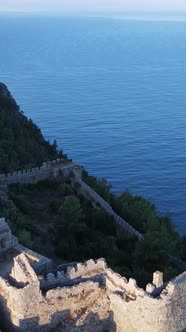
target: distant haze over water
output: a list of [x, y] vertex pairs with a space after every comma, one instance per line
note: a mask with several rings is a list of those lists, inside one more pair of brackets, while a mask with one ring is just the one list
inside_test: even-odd
[[113, 187], [113, 191], [119, 193], [128, 188], [132, 193], [142, 195], [152, 201], [162, 213], [170, 211], [179, 231], [186, 234], [186, 92], [186, 20], [184, 15], [170, 19], [170, 15], [166, 18], [160, 15], [158, 20], [146, 15], [127, 17], [120, 16], [85, 18], [65, 17], [19, 16], [5, 15], [0, 18], [0, 81], [6, 83], [25, 114], [38, 124], [46, 138], [57, 140], [59, 146], [76, 162], [83, 165], [93, 175], [107, 178]]

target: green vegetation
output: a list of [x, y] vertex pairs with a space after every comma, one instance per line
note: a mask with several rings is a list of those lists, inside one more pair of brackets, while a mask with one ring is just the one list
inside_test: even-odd
[[18, 106], [8, 91], [5, 85], [0, 84], [0, 173], [6, 173], [25, 168], [29, 168], [41, 165], [45, 161], [51, 160], [59, 158], [64, 157], [62, 151], [58, 152], [57, 150], [56, 141], [52, 145], [44, 139], [39, 128], [31, 121], [33, 120], [28, 120], [19, 110]]
[[[112, 193], [110, 184], [104, 179], [99, 180], [83, 171], [83, 179], [108, 202], [117, 213], [144, 235], [144, 240], [139, 241], [135, 238], [126, 234], [118, 234], [113, 219], [97, 204], [92, 204], [78, 193], [78, 187], [71, 186], [70, 181], [63, 182], [61, 178], [54, 180], [46, 180], [33, 185], [12, 185], [7, 190], [6, 186], [0, 185], [0, 217], [5, 217], [9, 223], [13, 233], [17, 236], [22, 244], [52, 258], [57, 262], [59, 257], [63, 261], [82, 261], [87, 259], [104, 257], [110, 267], [127, 277], [133, 277], [137, 279], [139, 284], [143, 286], [151, 281], [153, 271], [158, 270], [164, 272], [165, 280], [173, 277], [182, 270], [172, 265], [169, 260], [170, 255], [186, 260], [186, 237], [181, 238], [175, 230], [174, 226], [169, 216], [161, 216], [153, 205], [142, 197], [134, 196], [127, 191], [118, 196]], [[0, 173], [41, 165], [42, 162], [60, 157], [64, 157], [62, 151], [58, 152], [55, 143], [51, 144], [45, 141], [38, 127], [24, 116], [4, 85], [0, 84]]]
[[[164, 271], [165, 281], [178, 274], [181, 270], [170, 264], [169, 259], [169, 255], [177, 256], [184, 259], [185, 257], [186, 240], [180, 237], [175, 230], [169, 217], [167, 216], [163, 217], [159, 215], [154, 206], [143, 198], [138, 196], [132, 196], [129, 192], [125, 192], [118, 196], [112, 194], [105, 183], [105, 192], [107, 192], [107, 200], [113, 198], [121, 215], [144, 234], [144, 240], [140, 241], [134, 237], [126, 234], [117, 234], [114, 220], [105, 213], [99, 206], [93, 207], [91, 203], [85, 199], [77, 192], [77, 188], [73, 188], [68, 180], [65, 184], [60, 179], [43, 181], [35, 185], [14, 185], [10, 186], [10, 197], [19, 209], [21, 214], [25, 214], [23, 219], [27, 222], [25, 229], [30, 232], [33, 240], [33, 247], [41, 252], [43, 244], [54, 247], [54, 254], [53, 259], [60, 257], [62, 261], [82, 261], [91, 258], [97, 258], [104, 257], [111, 268], [127, 277], [132, 277], [136, 278], [141, 286], [143, 286], [151, 281], [153, 271], [158, 270]], [[30, 239], [26, 233], [22, 234], [23, 225], [16, 222], [16, 230], [14, 221], [14, 230], [23, 242], [22, 236], [29, 244]], [[34, 239], [38, 234], [41, 238], [41, 247], [35, 248]], [[32, 226], [31, 228], [27, 220], [32, 220]], [[101, 187], [103, 190], [103, 181], [101, 181]]]

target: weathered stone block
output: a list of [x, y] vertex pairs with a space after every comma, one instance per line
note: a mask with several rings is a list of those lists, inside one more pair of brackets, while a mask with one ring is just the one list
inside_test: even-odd
[[155, 290], [155, 286], [149, 283], [149, 284], [146, 285], [146, 292], [150, 294]]
[[153, 273], [153, 285], [157, 288], [161, 287], [163, 284], [163, 273], [159, 271], [157, 271]]
[[73, 279], [77, 277], [76, 276], [75, 268], [70, 266], [67, 268], [67, 277], [68, 275], [69, 279]]

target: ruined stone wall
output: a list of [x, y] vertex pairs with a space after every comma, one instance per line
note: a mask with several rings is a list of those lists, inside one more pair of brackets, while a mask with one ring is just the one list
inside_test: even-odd
[[51, 272], [52, 268], [52, 261], [48, 258], [41, 255], [25, 247], [19, 243], [17, 237], [13, 236], [9, 226], [7, 222], [6, 223], [5, 218], [0, 218], [0, 256], [5, 255], [9, 250], [13, 250], [14, 251], [18, 254], [24, 253], [27, 258], [28, 258], [31, 265], [34, 270], [38, 274], [45, 274]]
[[37, 183], [37, 182], [48, 178], [52, 176], [56, 176], [60, 174], [60, 170], [65, 177], [68, 177], [72, 168], [72, 164], [71, 163], [67, 164], [65, 164], [63, 159], [58, 159], [53, 161], [44, 163], [41, 167], [31, 168], [33, 169], [28, 169], [16, 172], [5, 174], [1, 174], [0, 176], [0, 180], [8, 185], [14, 183]]
[[2, 278], [0, 278], [0, 308], [4, 319], [3, 324], [7, 327], [7, 331], [22, 331], [20, 327], [20, 323], [22, 319], [26, 316], [31, 313], [35, 316], [34, 312], [38, 309], [39, 302], [41, 301], [41, 295], [39, 287], [39, 281], [31, 283], [25, 284], [25, 282], [21, 288], [21, 283], [5, 280]]
[[9, 228], [7, 223], [6, 223], [4, 218], [0, 218], [0, 255], [4, 253], [12, 247], [12, 234], [10, 228]]
[[40, 167], [25, 170], [11, 173], [7, 174], [0, 174], [0, 180], [7, 184], [18, 183], [36, 183], [39, 181], [46, 179], [50, 177], [56, 177], [60, 174], [67, 178], [73, 173], [76, 184], [77, 183], [80, 185], [82, 194], [87, 198], [88, 198], [95, 202], [99, 203], [102, 208], [110, 215], [113, 217], [116, 224], [119, 229], [130, 234], [135, 236], [140, 239], [143, 238], [142, 234], [136, 230], [129, 224], [123, 219], [115, 213], [110, 205], [99, 195], [92, 189], [81, 179], [82, 175], [82, 168], [72, 163], [64, 164], [64, 159], [58, 159], [51, 162], [46, 162]]
[[159, 332], [181, 332], [185, 331], [186, 325], [186, 310], [185, 306], [186, 302], [186, 272], [171, 281], [157, 298], [155, 298], [147, 294], [143, 296], [137, 296], [135, 300], [127, 302], [123, 300], [121, 296], [114, 294], [110, 294], [111, 308], [114, 313], [114, 317], [117, 327], [120, 332]]
[[40, 278], [40, 285], [41, 289], [48, 289], [54, 287], [60, 287], [64, 285], [71, 284], [72, 279], [83, 278], [85, 279], [93, 275], [105, 273], [106, 269], [106, 263], [104, 259], [99, 259], [95, 261], [91, 259], [84, 263], [84, 264], [80, 263], [76, 263], [72, 265], [69, 265], [65, 271], [60, 269], [56, 271], [53, 273], [49, 273], [44, 277]]
[[91, 188], [80, 178], [76, 172], [77, 171], [73, 171], [75, 177], [75, 181], [79, 184], [81, 189], [80, 190], [83, 195], [87, 198], [100, 204], [100, 205], [109, 215], [113, 217], [116, 224], [119, 228], [121, 230], [125, 232], [135, 236], [140, 239], [144, 238], [143, 237], [141, 233], [136, 230], [122, 218], [114, 212], [111, 206], [98, 194]]
[[[82, 264], [78, 264], [68, 267], [65, 278], [69, 283], [65, 285], [54, 285], [50, 278], [45, 281], [51, 288], [43, 292], [38, 279], [35, 273], [29, 265], [29, 263], [25, 255], [21, 254], [15, 258], [15, 261], [10, 278], [6, 280], [0, 278], [0, 304], [8, 325], [11, 332], [18, 331], [32, 332], [37, 331], [50, 331], [77, 332], [81, 331], [92, 332], [102, 332], [104, 329], [110, 332], [163, 332], [183, 332], [186, 327], [186, 314], [185, 310], [186, 296], [186, 272], [174, 279], [162, 288], [159, 294], [155, 296], [138, 287], [135, 280], [129, 278], [129, 281], [107, 268], [105, 261], [102, 259], [96, 261], [90, 260]], [[161, 286], [161, 275], [158, 271], [154, 276], [153, 281], [155, 288]]]
[[[2, 312], [4, 313], [6, 324], [11, 332], [18, 331], [30, 332], [41, 331], [51, 331], [53, 327], [56, 332], [58, 327], [63, 327], [63, 331], [71, 331], [71, 327], [78, 331], [82, 331], [82, 325], [84, 331], [91, 331], [91, 326], [93, 331], [103, 331], [103, 328], [111, 324], [109, 316], [109, 307], [110, 303], [107, 297], [107, 292], [103, 277], [101, 276], [94, 280], [90, 276], [86, 279], [77, 280], [69, 286], [60, 287], [50, 290], [45, 293], [41, 293], [38, 280], [36, 274], [28, 265], [28, 261], [23, 254], [17, 257], [12, 271], [11, 276], [7, 281], [0, 278], [0, 303]], [[88, 265], [84, 268], [88, 271]]]
[[[158, 281], [161, 276], [160, 272], [155, 272], [151, 292], [150, 292], [148, 284], [148, 292], [138, 287], [136, 281], [132, 279], [127, 280], [106, 267], [104, 260], [99, 260], [96, 262], [90, 260], [84, 264], [77, 264], [76, 267], [70, 267], [68, 271], [68, 278], [72, 280], [80, 277], [84, 278], [88, 276], [93, 276], [97, 274], [105, 276], [105, 284], [110, 303], [110, 312], [117, 327], [117, 332], [163, 332], [183, 332], [186, 327], [186, 311], [185, 307], [186, 301], [186, 272], [182, 274], [167, 284], [162, 285]], [[156, 289], [162, 289], [159, 294], [153, 291]]]
[[[113, 271], [109, 270], [107, 274], [109, 280], [108, 287], [110, 287], [110, 282], [112, 279], [112, 288], [114, 286], [116, 291], [110, 295], [111, 309], [114, 313], [114, 319], [116, 323], [118, 331], [123, 332], [150, 332], [148, 331], [156, 332], [181, 332], [185, 331], [186, 325], [186, 310], [185, 306], [186, 302], [186, 272], [178, 276], [171, 281], [167, 283], [162, 284], [162, 274], [158, 270], [153, 277], [153, 284], [148, 284], [146, 293], [144, 290], [138, 288], [135, 280], [130, 279], [128, 284], [126, 279], [121, 277], [120, 275], [116, 275]], [[125, 289], [129, 295], [129, 298], [126, 302], [126, 296], [124, 296], [119, 292], [119, 288]]]
[[18, 254], [20, 253], [24, 253], [27, 258], [28, 258], [31, 265], [34, 270], [37, 274], [46, 274], [51, 272], [52, 270], [52, 263], [51, 259], [48, 258], [39, 254], [34, 251], [27, 248], [17, 242], [17, 243], [12, 246], [17, 252]]

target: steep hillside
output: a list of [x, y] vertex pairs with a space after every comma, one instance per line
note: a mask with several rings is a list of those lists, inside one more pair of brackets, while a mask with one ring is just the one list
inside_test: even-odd
[[45, 161], [55, 159], [63, 156], [62, 151], [58, 152], [56, 147], [56, 143], [51, 144], [45, 140], [41, 133], [40, 129], [29, 119], [23, 115], [18, 106], [5, 85], [0, 82], [0, 173], [5, 173], [24, 168], [28, 168], [40, 165]]
[[[182, 259], [186, 260], [186, 237], [181, 238], [176, 231], [169, 216], [161, 216], [153, 205], [142, 197], [131, 195], [128, 191], [116, 196], [110, 191], [111, 187], [105, 179], [96, 179], [83, 170], [83, 180], [111, 205], [114, 211], [143, 234], [144, 240], [140, 241], [125, 234], [118, 233], [111, 217], [101, 209], [99, 205], [93, 205], [79, 193], [78, 188], [72, 184], [69, 178], [65, 183], [63, 178], [51, 179], [31, 185], [14, 185], [7, 187], [0, 183], [0, 217], [5, 217], [14, 233], [19, 239], [21, 243], [57, 261], [80, 261], [92, 258], [105, 257], [110, 267], [128, 278], [135, 277], [140, 285], [145, 286], [151, 279], [152, 273], [157, 269], [163, 272], [166, 281], [183, 271], [181, 267], [170, 263], [170, 256], [176, 256]], [[18, 106], [5, 85], [0, 84], [0, 173], [38, 166], [44, 161], [55, 159], [63, 156], [62, 152], [58, 152], [55, 143], [51, 144], [44, 139], [38, 127], [21, 113]]]

